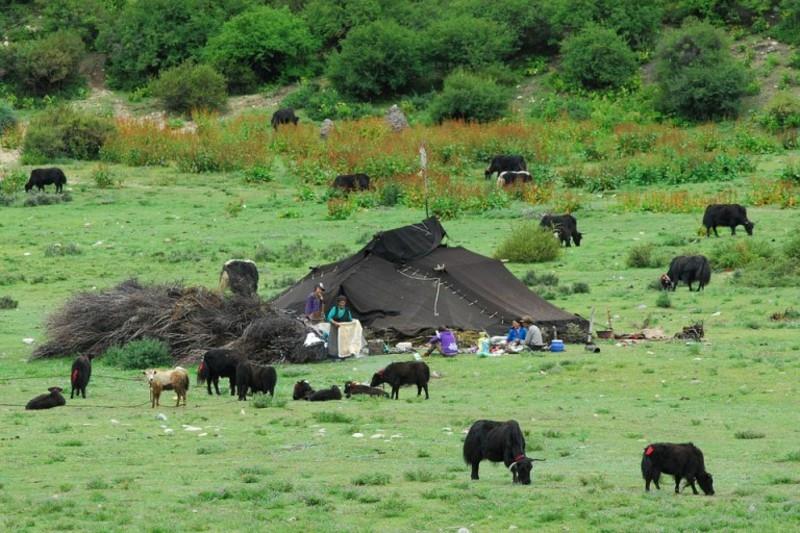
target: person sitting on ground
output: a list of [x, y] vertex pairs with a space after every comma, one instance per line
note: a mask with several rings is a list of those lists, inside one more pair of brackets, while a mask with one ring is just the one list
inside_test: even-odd
[[534, 351], [542, 351], [546, 346], [544, 342], [540, 328], [533, 323], [533, 319], [529, 316], [525, 316], [522, 320], [523, 325], [527, 331], [524, 342], [524, 345], [528, 348]]
[[506, 338], [506, 342], [508, 345], [515, 344], [519, 344], [525, 341], [527, 330], [522, 326], [518, 320], [512, 320], [512, 326], [509, 330]]
[[309, 321], [313, 323], [322, 322], [325, 316], [324, 311], [324, 301], [323, 301], [325, 289], [323, 283], [320, 282], [315, 286], [313, 291], [308, 295], [306, 300], [304, 314]]
[[444, 357], [452, 357], [458, 354], [458, 348], [455, 335], [445, 326], [443, 325], [436, 329], [436, 334], [429, 340], [430, 347], [424, 355], [426, 357], [431, 355], [434, 350], [438, 347]]

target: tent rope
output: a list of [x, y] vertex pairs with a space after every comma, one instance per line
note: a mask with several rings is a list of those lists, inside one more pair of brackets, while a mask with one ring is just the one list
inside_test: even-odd
[[404, 270], [398, 270], [397, 272], [406, 277], [413, 280], [422, 281], [436, 281], [436, 290], [435, 294], [433, 312], [434, 310], [434, 316], [439, 317], [438, 308], [438, 303], [440, 294], [440, 290], [442, 283], [441, 278], [438, 277], [434, 278], [430, 278], [424, 275], [418, 275], [419, 270], [415, 270], [414, 274], [406, 274]]

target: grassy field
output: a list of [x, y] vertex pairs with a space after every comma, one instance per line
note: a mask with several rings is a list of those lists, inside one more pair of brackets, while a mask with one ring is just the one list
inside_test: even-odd
[[[667, 341], [621, 346], [602, 340], [600, 355], [570, 345], [565, 353], [482, 359], [466, 354], [450, 361], [435, 357], [428, 364], [443, 377], [431, 381], [431, 400], [418, 400], [411, 389], [402, 389], [400, 401], [352, 400], [323, 404], [290, 401], [292, 383], [304, 378], [319, 388], [350, 379], [365, 380], [397, 355], [327, 364], [280, 366], [276, 402], [267, 409], [207, 395], [192, 383], [188, 408], [149, 409], [147, 385], [135, 374], [96, 363], [88, 397], [52, 411], [26, 412], [19, 406], [51, 385], [67, 386], [70, 359], [26, 363], [32, 349], [21, 340], [44, 341], [43, 319], [74, 292], [106, 288], [128, 278], [215, 286], [224, 260], [263, 253], [279, 260], [261, 263], [261, 295], [272, 296], [313, 265], [356, 250], [377, 230], [419, 221], [425, 213], [400, 207], [364, 210], [345, 221], [326, 221], [326, 204], [296, 199], [297, 187], [285, 176], [268, 185], [245, 185], [237, 174], [182, 175], [171, 169], [110, 167], [124, 186], [99, 190], [89, 178], [93, 164], [65, 164], [73, 202], [49, 206], [0, 208], [0, 295], [19, 301], [18, 309], [0, 311], [0, 531], [180, 531], [189, 530], [282, 531], [501, 531], [508, 529], [558, 531], [790, 530], [800, 528], [800, 431], [797, 424], [800, 321], [771, 321], [770, 315], [799, 305], [798, 287], [754, 289], [733, 283], [733, 273], [715, 273], [703, 294], [679, 287], [668, 308], [656, 307], [658, 292], [647, 287], [667, 267], [632, 269], [624, 261], [631, 246], [650, 242], [665, 259], [688, 249], [708, 255], [731, 236], [725, 230], [719, 239], [696, 238], [702, 213], [678, 214], [632, 213], [617, 210], [614, 195], [584, 195], [577, 216], [585, 241], [551, 264], [508, 266], [521, 277], [529, 270], [558, 275], [559, 287], [585, 281], [592, 291], [573, 295], [551, 287], [556, 305], [588, 317], [593, 306], [602, 325], [611, 314], [615, 331], [636, 331], [646, 324], [662, 327], [668, 335], [703, 319], [708, 339], [701, 344]], [[547, 459], [536, 465], [532, 486], [513, 486], [505, 468], [482, 464], [480, 481], [472, 482], [461, 458], [462, 433], [478, 418], [517, 419], [526, 433], [529, 454]], [[661, 492], [645, 494], [639, 468], [641, 451], [648, 441], [691, 441], [703, 449], [718, 494], [713, 497], [674, 496], [666, 481]], [[444, 222], [451, 242], [488, 255], [528, 207], [514, 203], [510, 208]], [[777, 248], [788, 240], [798, 220], [795, 210], [749, 208], [757, 239]], [[777, 159], [763, 158], [757, 172], [769, 176]], [[713, 193], [714, 183], [685, 187], [694, 193]]]

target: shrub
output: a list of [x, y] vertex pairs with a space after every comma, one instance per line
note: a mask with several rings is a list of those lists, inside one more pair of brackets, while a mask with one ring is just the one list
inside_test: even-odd
[[0, 137], [7, 131], [16, 127], [18, 121], [15, 113], [11, 106], [4, 102], [0, 101]]
[[773, 34], [779, 39], [790, 44], [800, 44], [800, 0], [782, 0], [780, 4], [780, 19], [773, 29]]
[[46, 247], [44, 251], [44, 256], [48, 257], [74, 255], [81, 255], [84, 251], [75, 243], [69, 243], [65, 245], [58, 243], [54, 243]]
[[542, 228], [536, 222], [528, 222], [519, 225], [511, 230], [495, 251], [494, 257], [520, 263], [527, 263], [551, 261], [559, 257], [561, 250], [560, 244], [553, 236], [552, 232]]
[[767, 242], [749, 239], [728, 239], [716, 245], [712, 250], [709, 259], [715, 270], [724, 269], [734, 269], [743, 267], [760, 258], [767, 259], [772, 257], [774, 252]]
[[637, 71], [636, 56], [623, 39], [612, 30], [593, 24], [589, 24], [577, 34], [566, 39], [562, 45], [562, 58], [561, 69], [563, 77], [569, 83], [589, 90], [617, 88], [626, 85]]
[[379, 191], [379, 203], [384, 206], [391, 207], [395, 206], [401, 201], [403, 192], [400, 186], [397, 183], [390, 182], [383, 184]]
[[662, 265], [663, 259], [653, 253], [655, 247], [651, 244], [642, 244], [632, 247], [629, 251], [626, 260], [626, 266], [633, 268], [656, 268]]
[[124, 369], [143, 369], [167, 366], [171, 366], [173, 362], [167, 344], [159, 340], [151, 339], [144, 339], [132, 341], [120, 347], [110, 347], [103, 355], [103, 361], [107, 364]]
[[0, 192], [8, 196], [12, 196], [18, 192], [23, 190], [25, 184], [27, 183], [28, 177], [22, 169], [15, 169], [4, 175], [2, 181], [0, 181]]
[[327, 118], [334, 120], [344, 120], [355, 119], [370, 115], [373, 111], [369, 104], [348, 101], [333, 87], [324, 87], [316, 82], [303, 81], [298, 89], [285, 97], [282, 103], [283, 107], [302, 108], [312, 120], [321, 121]]
[[587, 283], [583, 282], [577, 282], [572, 285], [572, 292], [576, 294], [583, 293], [589, 293], [590, 291], [590, 287]]
[[166, 109], [173, 112], [187, 114], [194, 110], [219, 110], [225, 105], [227, 96], [225, 78], [209, 65], [203, 64], [198, 64], [188, 61], [180, 65], [162, 71], [157, 79], [151, 82], [150, 88], [152, 95], [160, 99]]
[[101, 147], [114, 128], [110, 119], [99, 117], [83, 111], [79, 111], [66, 106], [58, 106], [44, 111], [31, 120], [22, 149], [23, 161], [27, 163], [40, 163], [59, 158], [90, 159], [97, 159]]
[[348, 198], [342, 198], [332, 197], [327, 200], [328, 219], [333, 220], [344, 220], [350, 217], [355, 211], [357, 207], [355, 203]]
[[274, 178], [271, 167], [258, 165], [245, 169], [242, 173], [245, 183], [265, 183], [272, 182]]
[[734, 437], [737, 439], [749, 440], [750, 439], [760, 439], [766, 436], [764, 433], [756, 431], [748, 430], [739, 431], [735, 432]]
[[800, 128], [800, 100], [791, 93], [787, 92], [778, 92], [768, 103], [761, 118], [762, 125], [772, 133], [782, 132], [791, 129]]
[[436, 122], [441, 122], [446, 119], [454, 119], [467, 121], [486, 122], [500, 118], [507, 113], [509, 94], [506, 89], [499, 86], [491, 79], [487, 79], [462, 71], [456, 71], [448, 76], [445, 80], [442, 92], [434, 98], [430, 106], [431, 118]]
[[265, 6], [258, 6], [232, 18], [224, 24], [218, 34], [210, 38], [204, 53], [209, 62], [227, 77], [231, 91], [245, 92], [267, 82], [293, 80], [312, 73], [312, 66], [319, 44], [310, 32], [306, 22], [285, 8], [277, 9]]
[[69, 88], [79, 80], [78, 68], [80, 61], [84, 56], [85, 50], [82, 40], [78, 35], [67, 31], [58, 31], [39, 38], [18, 43], [12, 48], [12, 79], [16, 80], [23, 92], [36, 96], [52, 95]]
[[334, 86], [344, 94], [364, 99], [375, 97], [383, 97], [404, 92], [414, 87], [424, 72], [420, 37], [417, 33], [390, 20], [382, 20], [369, 23], [353, 29], [341, 43], [341, 50], [329, 57], [328, 74]]
[[0, 309], [7, 310], [14, 309], [18, 307], [18, 301], [6, 296], [2, 296], [4, 297], [0, 297]]
[[671, 301], [669, 296], [667, 292], [661, 292], [657, 298], [655, 303], [657, 307], [662, 308], [671, 308]]
[[118, 183], [113, 173], [107, 165], [100, 164], [93, 169], [91, 173], [91, 177], [97, 187], [101, 189], [105, 189], [113, 187]]
[[388, 474], [378, 473], [371, 473], [369, 474], [364, 474], [357, 477], [352, 480], [352, 484], [359, 486], [377, 486], [388, 485], [391, 479]]
[[723, 32], [704, 22], [688, 21], [679, 29], [668, 31], [660, 41], [656, 54], [655, 76], [659, 91], [657, 105], [662, 111], [693, 120], [702, 120], [736, 115], [741, 97], [745, 94], [751, 76], [745, 67], [733, 59]]
[[282, 408], [286, 406], [287, 402], [286, 398], [276, 398], [267, 394], [258, 393], [253, 395], [251, 406], [257, 409], [268, 408]]
[[507, 24], [466, 14], [461, 14], [434, 21], [424, 32], [427, 37], [426, 51], [437, 73], [442, 77], [456, 68], [464, 67], [474, 71], [502, 61], [511, 53], [514, 37]]

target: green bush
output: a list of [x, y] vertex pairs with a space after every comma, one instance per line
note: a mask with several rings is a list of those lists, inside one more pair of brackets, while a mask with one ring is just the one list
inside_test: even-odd
[[761, 118], [761, 124], [768, 130], [773, 133], [781, 132], [791, 129], [800, 128], [800, 100], [789, 92], [778, 92], [768, 103]]
[[445, 80], [442, 92], [434, 98], [430, 105], [431, 118], [436, 122], [441, 122], [446, 119], [454, 119], [479, 122], [486, 122], [497, 119], [505, 115], [508, 109], [509, 97], [508, 90], [497, 85], [493, 80], [484, 78], [462, 71], [456, 71], [448, 76]]
[[47, 109], [32, 119], [27, 130], [22, 149], [24, 163], [41, 163], [60, 158], [69, 158], [91, 160], [98, 158], [99, 150], [114, 127], [111, 119], [96, 116], [84, 111], [79, 111], [67, 106], [60, 106]]
[[655, 248], [652, 244], [642, 244], [634, 246], [630, 249], [626, 258], [626, 266], [633, 268], [659, 268], [664, 262], [663, 258], [653, 253]]
[[501, 62], [509, 56], [513, 47], [514, 35], [506, 24], [465, 14], [461, 14], [435, 21], [424, 31], [427, 38], [425, 50], [437, 74], [441, 78], [454, 69], [460, 67], [476, 70]]
[[373, 110], [369, 104], [349, 101], [345, 98], [333, 87], [323, 87], [318, 83], [304, 80], [298, 89], [285, 97], [282, 103], [282, 107], [302, 108], [312, 120], [320, 121], [329, 118], [333, 120], [347, 120], [360, 118], [372, 114]]
[[785, 164], [781, 171], [780, 175], [781, 179], [792, 182], [796, 184], [800, 185], [800, 160], [794, 159], [789, 159]]
[[67, 243], [65, 246], [59, 243], [55, 243], [47, 246], [44, 251], [44, 257], [59, 257], [71, 255], [81, 255], [84, 251], [75, 243]]
[[692, 120], [703, 120], [737, 115], [741, 97], [745, 94], [751, 78], [749, 71], [732, 57], [724, 32], [704, 22], [689, 21], [679, 29], [668, 31], [659, 43], [656, 54], [655, 76], [659, 91], [657, 105], [661, 111]]
[[0, 297], [0, 309], [5, 310], [16, 309], [18, 306], [18, 301], [6, 296], [2, 296], [4, 297]]
[[425, 73], [422, 52], [422, 38], [418, 33], [389, 20], [373, 22], [353, 29], [342, 42], [340, 52], [330, 55], [327, 70], [333, 86], [346, 95], [364, 99], [387, 96], [406, 92], [417, 84]]
[[18, 121], [15, 113], [12, 107], [7, 103], [0, 101], [0, 137], [7, 131], [15, 127]]
[[274, 176], [271, 167], [267, 166], [258, 165], [245, 169], [242, 173], [245, 183], [268, 183], [274, 181]]
[[522, 263], [529, 263], [551, 261], [557, 259], [561, 252], [560, 243], [554, 237], [551, 231], [540, 227], [538, 223], [532, 222], [527, 222], [513, 228], [494, 252], [494, 258], [503, 259], [513, 262]]
[[623, 39], [612, 30], [595, 24], [589, 24], [577, 34], [566, 39], [561, 48], [562, 54], [561, 73], [565, 80], [572, 85], [592, 90], [601, 89], [611, 89], [627, 85], [638, 69], [636, 56]]
[[533, 118], [547, 120], [551, 121], [566, 118], [577, 121], [590, 120], [593, 110], [591, 102], [588, 99], [573, 95], [566, 95], [544, 94], [535, 98], [529, 110], [529, 114]]
[[8, 196], [12, 196], [18, 192], [23, 190], [25, 184], [27, 183], [28, 177], [24, 171], [20, 169], [15, 169], [4, 175], [2, 181], [0, 181], [0, 192]]
[[232, 91], [245, 92], [267, 82], [293, 80], [313, 73], [313, 65], [319, 45], [303, 19], [293, 14], [287, 9], [276, 9], [261, 5], [234, 17], [223, 25], [219, 33], [210, 39], [203, 53], [212, 65], [227, 78]]
[[660, 0], [612, 0], [601, 7], [600, 17], [604, 25], [612, 29], [619, 35], [635, 50], [645, 50], [651, 48], [660, 29], [663, 4]]
[[152, 339], [144, 339], [132, 341], [120, 347], [115, 346], [110, 348], [104, 352], [102, 359], [106, 364], [124, 369], [142, 369], [171, 366], [173, 363], [168, 346], [163, 341]]
[[70, 88], [78, 82], [79, 78], [78, 66], [85, 53], [84, 45], [79, 35], [66, 31], [59, 31], [39, 38], [15, 44], [11, 51], [11, 79], [15, 80], [22, 92], [35, 96], [53, 95]]
[[768, 259], [774, 256], [774, 251], [768, 243], [750, 238], [728, 238], [714, 246], [709, 257], [709, 259], [715, 270], [726, 269], [734, 269], [744, 267], [753, 262], [759, 259]]
[[800, 45], [800, 0], [782, 0], [780, 4], [780, 19], [773, 29], [772, 32], [778, 39], [787, 43], [796, 45]]
[[101, 164], [94, 168], [91, 173], [91, 177], [97, 187], [103, 189], [111, 188], [118, 184], [116, 177], [107, 165], [103, 165]]
[[671, 301], [668, 292], [661, 292], [656, 300], [656, 306], [660, 308], [671, 308]]
[[587, 283], [583, 282], [575, 282], [572, 286], [572, 292], [576, 294], [585, 293], [589, 293], [590, 291], [590, 287]]
[[160, 99], [164, 107], [170, 111], [180, 113], [189, 113], [194, 110], [218, 110], [225, 106], [227, 95], [225, 78], [209, 65], [203, 64], [194, 64], [190, 60], [181, 65], [163, 70], [157, 79], [151, 82], [150, 88], [152, 95]]
[[98, 38], [99, 47], [108, 54], [106, 70], [111, 87], [131, 90], [146, 84], [151, 79], [156, 77], [161, 70], [179, 65], [191, 58], [198, 59], [210, 36], [217, 33], [226, 19], [242, 11], [249, 3], [240, 0], [225, 2], [210, 2], [206, 0], [138, 0], [134, 2], [124, 2], [124, 7], [111, 25], [103, 30]]

